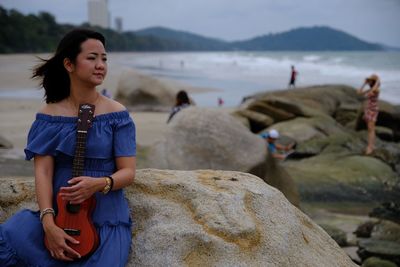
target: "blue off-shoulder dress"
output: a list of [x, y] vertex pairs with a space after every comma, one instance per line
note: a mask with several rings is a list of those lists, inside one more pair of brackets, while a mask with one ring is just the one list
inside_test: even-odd
[[[91, 266], [126, 266], [131, 244], [131, 225], [130, 212], [127, 201], [124, 196], [123, 190], [114, 190], [105, 195], [101, 193], [96, 193], [96, 206], [92, 218], [100, 238], [100, 244], [96, 251], [89, 258], [73, 262], [69, 262], [54, 260], [44, 245], [44, 232], [39, 217], [39, 211], [24, 210], [20, 211], [7, 220], [4, 224], [0, 224], [0, 266]], [[101, 177], [113, 174], [116, 170], [115, 157], [136, 156], [135, 126], [128, 112], [125, 110], [96, 116], [88, 133], [87, 139], [84, 176]], [[76, 134], [76, 124], [77, 118], [73, 117], [52, 116], [38, 113], [29, 133], [27, 146], [25, 150], [26, 159], [30, 160], [36, 155], [50, 155], [54, 157], [55, 166], [53, 180], [53, 192], [58, 192], [61, 186], [68, 186], [67, 181], [72, 178], [72, 161], [75, 150]], [[53, 198], [53, 208], [57, 207], [55, 198]]]

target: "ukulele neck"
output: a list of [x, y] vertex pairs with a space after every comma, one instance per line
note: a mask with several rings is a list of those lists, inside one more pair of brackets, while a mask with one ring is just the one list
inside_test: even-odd
[[83, 176], [86, 145], [88, 129], [91, 127], [94, 115], [95, 106], [90, 104], [80, 104], [78, 112], [77, 130], [76, 137], [76, 145], [72, 168], [72, 173], [73, 177]]
[[79, 131], [78, 129], [76, 137], [76, 146], [75, 153], [73, 161], [72, 172], [73, 177], [77, 177], [83, 175], [84, 165], [86, 143], [87, 131]]

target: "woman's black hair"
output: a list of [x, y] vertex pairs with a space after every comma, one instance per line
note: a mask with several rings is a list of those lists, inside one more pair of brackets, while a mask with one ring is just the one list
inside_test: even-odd
[[183, 104], [190, 104], [190, 100], [187, 93], [185, 92], [187, 91], [182, 90], [178, 92], [176, 96], [176, 106], [179, 106]]
[[32, 78], [36, 78], [41, 79], [40, 85], [44, 88], [45, 92], [44, 96], [46, 103], [55, 103], [67, 98], [70, 94], [70, 81], [68, 73], [64, 66], [64, 59], [67, 58], [73, 63], [75, 63], [76, 57], [81, 51], [81, 44], [89, 39], [95, 39], [100, 41], [105, 47], [105, 38], [101, 33], [86, 29], [74, 29], [66, 34], [59, 43], [56, 51], [53, 57], [47, 60], [41, 59], [44, 62], [34, 68]]

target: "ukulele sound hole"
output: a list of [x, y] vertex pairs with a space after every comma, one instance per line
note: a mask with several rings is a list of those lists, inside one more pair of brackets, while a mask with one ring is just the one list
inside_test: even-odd
[[72, 204], [68, 203], [66, 206], [66, 210], [70, 213], [74, 214], [78, 213], [80, 209], [80, 205], [78, 204]]
[[67, 228], [63, 230], [69, 235], [72, 236], [79, 236], [80, 234], [80, 230], [75, 229], [71, 229]]

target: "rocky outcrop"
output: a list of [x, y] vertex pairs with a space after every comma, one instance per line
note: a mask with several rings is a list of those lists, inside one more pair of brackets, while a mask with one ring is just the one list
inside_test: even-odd
[[[399, 199], [400, 195], [400, 144], [398, 144], [400, 108], [383, 101], [379, 101], [380, 111], [377, 123], [377, 134], [376, 149], [371, 157], [366, 157], [364, 153], [367, 142], [367, 133], [361, 119], [363, 115], [363, 98], [358, 96], [355, 89], [344, 85], [328, 85], [260, 93], [246, 98], [246, 102], [235, 113], [236, 117], [240, 116], [242, 121], [247, 120], [242, 125], [249, 125], [249, 130], [255, 133], [263, 132], [273, 128], [277, 129], [284, 138], [289, 138], [297, 143], [296, 150], [282, 165], [297, 184], [302, 200], [313, 201], [389, 201]], [[262, 121], [263, 116], [270, 119]]]
[[[356, 266], [335, 242], [318, 226], [299, 210], [289, 203], [279, 191], [267, 185], [260, 179], [252, 175], [236, 172], [203, 170], [195, 171], [167, 171], [146, 169], [138, 171], [135, 184], [126, 189], [126, 195], [130, 205], [135, 223], [133, 234], [132, 249], [128, 266], [280, 266]], [[3, 220], [21, 207], [34, 207], [33, 179], [24, 180], [4, 179], [1, 185], [0, 203], [1, 219]]]
[[[365, 229], [366, 224], [360, 225], [356, 232], [358, 233], [358, 237], [362, 236], [364, 238], [359, 238], [357, 254], [363, 262], [363, 266], [390, 266], [392, 265], [377, 264], [381, 261], [388, 261], [387, 264], [393, 264], [392, 266], [400, 266], [400, 226], [399, 222], [400, 214], [400, 208], [396, 203], [390, 202], [392, 203], [382, 203], [381, 206], [375, 208], [370, 212], [369, 216], [380, 219], [375, 222], [369, 224], [367, 229]], [[368, 231], [358, 231], [363, 229]], [[370, 258], [377, 258], [373, 260]], [[373, 262], [376, 265], [372, 265]]]

